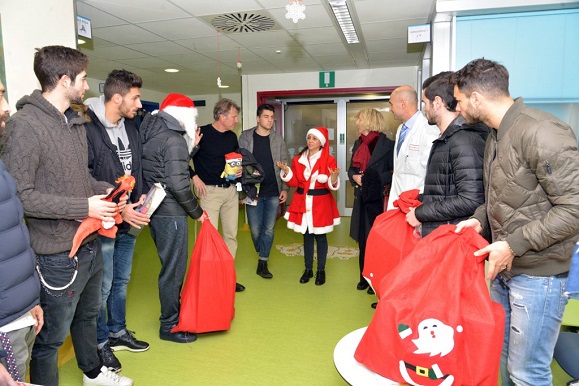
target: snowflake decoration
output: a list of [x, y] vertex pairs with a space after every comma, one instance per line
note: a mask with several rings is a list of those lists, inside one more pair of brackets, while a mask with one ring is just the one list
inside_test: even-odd
[[294, 23], [296, 23], [301, 19], [305, 19], [305, 13], [304, 15], [305, 5], [300, 4], [302, 0], [290, 0], [290, 4], [285, 6], [287, 11], [286, 15], [285, 15], [287, 19], [292, 19]]

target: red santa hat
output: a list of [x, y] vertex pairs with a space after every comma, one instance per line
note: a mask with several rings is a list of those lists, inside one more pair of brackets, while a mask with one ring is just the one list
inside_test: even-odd
[[193, 142], [197, 128], [196, 120], [198, 113], [196, 108], [192, 100], [186, 96], [181, 94], [169, 94], [163, 101], [159, 109], [170, 115], [182, 124], [186, 132], [186, 137], [188, 144], [189, 151], [191, 152], [193, 147]]
[[314, 127], [316, 128], [312, 128], [307, 132], [306, 137], [311, 134], [313, 135], [320, 140], [322, 146], [323, 148], [328, 141], [328, 132], [327, 128], [323, 127]]
[[242, 154], [235, 152], [231, 152], [226, 154], [225, 153], [225, 158], [226, 162], [239, 159], [240, 161], [242, 158]]

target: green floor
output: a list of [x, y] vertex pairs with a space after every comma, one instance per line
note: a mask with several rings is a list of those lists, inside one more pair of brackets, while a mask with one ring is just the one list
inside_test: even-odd
[[[274, 246], [270, 259], [270, 269], [274, 276], [272, 280], [265, 280], [255, 274], [257, 258], [252, 245], [248, 227], [243, 225], [241, 213], [238, 237], [239, 246], [236, 262], [237, 280], [248, 288], [245, 292], [236, 294], [236, 315], [229, 332], [201, 334], [196, 342], [189, 344], [179, 344], [162, 341], [158, 338], [159, 308], [157, 280], [160, 265], [148, 228], [138, 238], [128, 296], [127, 315], [129, 329], [136, 331], [137, 337], [150, 343], [151, 349], [142, 353], [118, 352], [117, 356], [123, 365], [122, 374], [135, 379], [135, 385], [346, 385], [334, 367], [333, 360], [334, 346], [344, 335], [369, 323], [373, 314], [370, 304], [375, 301], [375, 297], [354, 289], [358, 279], [357, 258], [345, 259], [332, 258], [327, 261], [327, 284], [319, 287], [312, 282], [300, 285], [299, 278], [303, 270], [303, 256], [284, 256]], [[73, 359], [60, 368], [60, 386], [76, 386], [82, 384], [82, 374]], [[343, 224], [327, 237], [330, 245], [357, 247], [348, 236], [349, 218], [342, 218]], [[275, 242], [279, 244], [302, 243], [302, 236], [285, 228], [285, 219], [277, 222]], [[569, 378], [554, 364], [555, 386], [564, 385]], [[190, 231], [190, 249], [194, 244], [194, 232]], [[193, 230], [198, 223], [191, 221], [189, 229]]]

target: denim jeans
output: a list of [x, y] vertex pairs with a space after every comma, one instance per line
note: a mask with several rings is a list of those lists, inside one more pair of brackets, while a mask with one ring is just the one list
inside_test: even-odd
[[506, 314], [504, 342], [501, 357], [501, 371], [502, 385], [548, 386], [552, 385], [551, 363], [554, 349], [558, 336], [563, 314], [567, 299], [563, 294], [567, 279], [553, 276], [545, 277], [522, 275], [517, 275], [506, 283], [500, 276], [491, 283], [491, 298], [502, 305]]
[[312, 234], [307, 231], [304, 235], [304, 251], [305, 265], [306, 269], [313, 269], [314, 245], [314, 239], [317, 245], [317, 257], [318, 263], [317, 270], [325, 270], [326, 259], [328, 250], [328, 244], [326, 234]]
[[115, 239], [99, 236], [102, 245], [103, 267], [103, 280], [101, 292], [102, 301], [101, 310], [97, 325], [98, 329], [97, 334], [98, 340], [98, 344], [103, 344], [108, 340], [109, 335], [118, 337], [120, 332], [124, 332], [126, 328], [126, 304], [127, 286], [130, 279], [133, 255], [136, 239], [136, 237], [128, 233], [118, 234]]
[[246, 211], [250, 228], [251, 235], [255, 249], [261, 260], [268, 260], [273, 242], [274, 234], [274, 228], [276, 220], [277, 212], [279, 205], [279, 196], [274, 196], [272, 197], [258, 197], [256, 206], [246, 205]]
[[162, 331], [168, 331], [178, 323], [180, 307], [180, 294], [187, 268], [188, 248], [188, 218], [185, 216], [165, 216], [153, 215], [150, 222], [151, 230], [151, 234], [157, 249], [161, 263], [161, 269], [158, 280], [159, 295], [161, 308], [160, 325]]
[[[96, 326], [101, 304], [101, 290], [103, 270], [100, 241], [97, 239], [82, 246], [77, 252], [78, 262], [78, 270], [76, 278], [70, 286], [63, 290], [50, 290], [43, 285], [40, 295], [40, 300], [44, 313], [44, 325], [34, 343], [30, 365], [30, 377], [31, 383], [48, 386], [58, 386], [58, 351], [70, 331], [78, 366], [84, 373], [100, 367], [100, 360], [97, 353], [97, 330]], [[45, 282], [54, 287], [63, 287], [70, 281], [74, 273], [74, 260], [68, 257], [69, 251], [49, 255], [38, 255], [38, 264]]]

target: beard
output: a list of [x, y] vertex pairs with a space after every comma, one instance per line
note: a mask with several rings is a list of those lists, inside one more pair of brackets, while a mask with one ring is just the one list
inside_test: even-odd
[[127, 105], [124, 100], [119, 107], [120, 113], [122, 117], [129, 119], [133, 119], [135, 116], [137, 112], [136, 110], [133, 110], [127, 106]]

